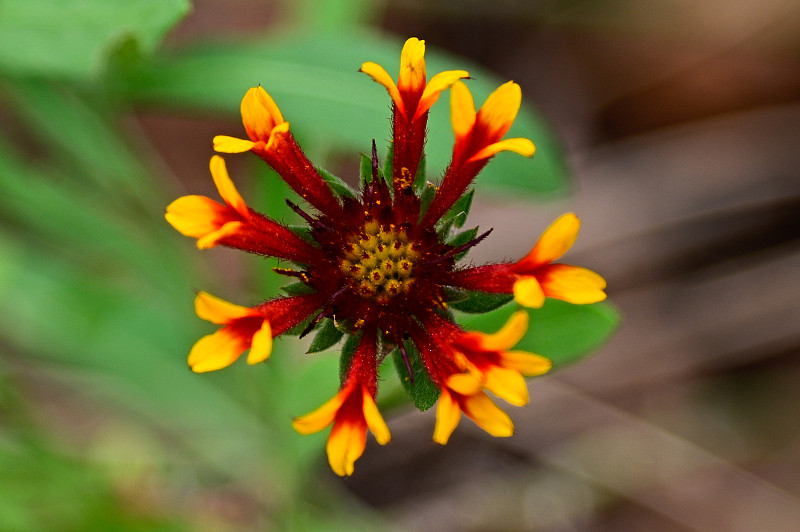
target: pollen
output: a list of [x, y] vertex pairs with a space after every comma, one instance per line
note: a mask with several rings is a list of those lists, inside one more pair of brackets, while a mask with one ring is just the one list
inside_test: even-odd
[[344, 246], [339, 263], [341, 272], [347, 275], [355, 291], [363, 297], [385, 302], [398, 295], [407, 292], [414, 281], [414, 265], [419, 256], [414, 245], [404, 229], [399, 229], [394, 225], [381, 225], [374, 219], [365, 224], [362, 231], [351, 236]]

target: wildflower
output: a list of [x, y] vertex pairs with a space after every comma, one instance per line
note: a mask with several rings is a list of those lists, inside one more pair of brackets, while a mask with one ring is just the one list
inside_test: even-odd
[[[189, 355], [189, 366], [196, 372], [216, 370], [231, 364], [249, 349], [247, 363], [258, 363], [270, 357], [273, 338], [286, 334], [315, 335], [311, 348], [317, 352], [334, 346], [344, 337], [340, 391], [318, 409], [293, 421], [294, 429], [305, 435], [332, 426], [327, 445], [328, 462], [337, 475], [350, 475], [365, 447], [368, 429], [382, 445], [390, 441], [390, 433], [376, 405], [379, 364], [390, 354], [403, 384], [421, 410], [439, 402], [433, 440], [445, 444], [464, 413], [492, 436], [510, 436], [514, 425], [488, 393], [517, 406], [529, 401], [525, 377], [548, 372], [551, 361], [539, 355], [511, 349], [526, 334], [528, 311], [520, 310], [497, 333], [489, 334], [461, 329], [449, 308], [484, 311], [515, 298], [525, 306], [542, 306], [533, 292], [580, 303], [598, 299], [601, 278], [581, 268], [553, 263], [570, 247], [578, 229], [568, 216], [549, 229], [528, 256], [518, 262], [464, 268], [458, 261], [489, 234], [474, 229], [459, 231], [471, 196], [465, 193], [478, 173], [501, 150], [531, 156], [535, 149], [530, 139], [503, 139], [520, 109], [520, 87], [511, 81], [498, 88], [478, 111], [464, 82], [469, 73], [457, 69], [426, 78], [423, 41], [413, 38], [404, 43], [397, 83], [381, 66], [367, 61], [360, 70], [385, 87], [393, 103], [392, 142], [383, 168], [373, 140], [371, 155], [363, 160], [360, 190], [354, 191], [341, 180], [314, 166], [304, 155], [276, 103], [261, 86], [248, 90], [242, 101], [242, 118], [248, 139], [216, 136], [213, 145], [219, 153], [251, 152], [267, 162], [311, 208], [286, 200], [290, 207], [307, 223], [307, 229], [293, 229], [248, 207], [232, 183], [221, 156], [212, 157], [210, 169], [223, 203], [195, 195], [178, 198], [167, 209], [166, 219], [183, 234], [195, 238], [200, 249], [221, 245], [285, 260], [286, 264], [274, 271], [295, 281], [284, 289], [289, 294], [249, 307], [235, 305], [201, 292], [196, 299], [197, 315], [222, 327], [197, 342]], [[451, 116], [455, 137], [452, 158], [437, 192], [420, 170], [429, 110], [446, 88], [451, 88]]]

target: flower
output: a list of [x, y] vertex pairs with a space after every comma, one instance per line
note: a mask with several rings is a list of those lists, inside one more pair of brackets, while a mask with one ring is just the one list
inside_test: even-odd
[[389, 429], [379, 412], [374, 400], [377, 384], [376, 339], [374, 332], [365, 333], [358, 346], [341, 389], [333, 398], [311, 413], [294, 419], [293, 426], [300, 434], [308, 434], [320, 431], [329, 425], [333, 425], [327, 444], [327, 451], [329, 463], [333, 471], [340, 476], [348, 476], [353, 474], [355, 461], [363, 454], [366, 443], [366, 432], [368, 427], [379, 443], [383, 446], [391, 440]]
[[538, 308], [543, 305], [546, 297], [556, 298], [575, 304], [588, 304], [603, 301], [606, 297], [604, 290], [606, 286], [605, 280], [598, 274], [585, 268], [552, 262], [561, 257], [573, 244], [579, 231], [580, 221], [574, 214], [568, 213], [561, 216], [548, 227], [528, 254], [517, 262], [512, 264], [492, 264], [458, 271], [456, 283], [459, 287], [493, 293], [513, 293], [515, 302], [530, 308]]
[[[273, 271], [292, 279], [284, 295], [250, 307], [236, 305], [201, 292], [194, 301], [198, 316], [222, 327], [199, 340], [190, 351], [189, 366], [198, 373], [228, 367], [248, 349], [247, 363], [265, 362], [271, 354], [274, 337], [317, 333], [312, 346], [315, 351], [333, 347], [342, 337], [340, 386], [336, 395], [313, 412], [294, 419], [293, 427], [306, 435], [332, 426], [327, 445], [328, 462], [336, 475], [351, 475], [365, 448], [368, 428], [381, 445], [391, 440], [389, 430], [376, 405], [379, 365], [390, 353], [403, 384], [422, 410], [438, 402], [434, 440], [446, 444], [463, 413], [493, 436], [510, 436], [515, 428], [507, 414], [495, 404], [489, 393], [519, 407], [530, 400], [524, 377], [543, 374], [551, 368], [548, 358], [512, 348], [524, 337], [530, 315], [525, 309], [514, 313], [506, 325], [493, 334], [463, 330], [449, 308], [481, 301], [493, 293], [512, 294], [523, 306], [542, 306], [533, 294], [537, 285], [543, 294], [576, 302], [597, 301], [600, 277], [581, 268], [553, 263], [571, 245], [578, 228], [568, 216], [548, 229], [531, 252], [520, 261], [465, 268], [458, 263], [463, 256], [489, 234], [471, 230], [460, 231], [467, 202], [466, 190], [491, 157], [502, 150], [532, 156], [534, 148], [530, 139], [503, 139], [520, 109], [520, 87], [511, 81], [497, 88], [478, 112], [463, 81], [469, 74], [461, 70], [446, 71], [426, 79], [423, 41], [412, 37], [403, 46], [397, 83], [377, 63], [365, 62], [360, 69], [386, 88], [393, 103], [392, 139], [384, 176], [374, 140], [369, 165], [362, 165], [361, 186], [356, 192], [342, 181], [314, 166], [303, 153], [276, 103], [260, 85], [247, 91], [241, 103], [242, 119], [248, 139], [215, 136], [214, 147], [220, 153], [252, 152], [270, 165], [309, 206], [286, 202], [308, 225], [301, 229], [290, 227], [250, 208], [234, 187], [221, 156], [211, 157], [210, 169], [223, 203], [201, 196], [182, 196], [167, 207], [166, 220], [183, 234], [195, 238], [200, 249], [221, 245], [286, 261]], [[427, 184], [420, 164], [424, 154], [428, 111], [446, 88], [451, 87], [451, 115], [455, 137], [453, 156], [438, 190]]]

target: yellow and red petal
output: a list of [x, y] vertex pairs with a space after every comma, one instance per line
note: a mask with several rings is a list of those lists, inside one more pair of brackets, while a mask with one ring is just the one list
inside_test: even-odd
[[485, 137], [493, 143], [500, 139], [508, 130], [517, 116], [521, 103], [521, 89], [515, 82], [509, 81], [498, 88], [489, 96], [477, 115], [477, 121], [484, 133]]
[[279, 142], [283, 139], [285, 134], [289, 132], [289, 122], [283, 122], [277, 125], [273, 129], [264, 149], [268, 151], [274, 148], [275, 144]]
[[213, 149], [218, 152], [223, 153], [243, 153], [252, 149], [257, 144], [252, 141], [224, 135], [218, 135], [213, 138]]
[[511, 151], [530, 158], [535, 152], [535, 145], [529, 139], [523, 138], [513, 138], [500, 141], [484, 147], [468, 159], [467, 162], [473, 162], [489, 158], [502, 151]]
[[188, 357], [188, 363], [192, 371], [199, 373], [213, 371], [227, 367], [234, 362], [249, 345], [249, 338], [228, 327], [224, 327], [213, 334], [205, 336], [195, 343]]
[[238, 221], [229, 221], [216, 230], [204, 235], [197, 240], [197, 245], [198, 249], [209, 249], [219, 244], [225, 238], [240, 232], [246, 227], [245, 223]]
[[225, 202], [245, 219], [249, 218], [249, 209], [241, 196], [235, 187], [227, 171], [224, 159], [221, 156], [215, 155], [210, 160], [209, 167], [216, 187], [220, 195]]
[[259, 85], [248, 90], [241, 103], [241, 111], [243, 123], [250, 139], [255, 142], [260, 141], [267, 141], [272, 131], [275, 126], [284, 122], [282, 115], [279, 109], [267, 92]]
[[528, 254], [515, 265], [515, 270], [519, 273], [523, 273], [558, 259], [565, 254], [567, 250], [571, 248], [577, 237], [580, 227], [580, 221], [574, 213], [566, 213], [553, 222], [544, 232], [536, 244]]
[[366, 62], [361, 65], [360, 71], [368, 75], [376, 82], [384, 86], [387, 90], [391, 98], [398, 110], [405, 115], [405, 107], [397, 86], [392, 78], [383, 67], [373, 62]]
[[527, 276], [521, 278], [514, 283], [513, 290], [514, 300], [519, 304], [525, 307], [532, 308], [539, 308], [544, 305], [545, 297], [544, 292], [538, 280], [532, 276]]
[[467, 372], [463, 373], [456, 373], [447, 378], [446, 387], [461, 395], [472, 395], [479, 392], [481, 388], [481, 381], [479, 377], [473, 373]]
[[507, 437], [513, 435], [514, 429], [513, 423], [506, 413], [501, 410], [485, 393], [481, 392], [480, 393], [464, 398], [461, 405], [463, 412], [484, 430], [491, 435], [497, 437]]
[[422, 91], [426, 81], [426, 69], [424, 57], [425, 49], [425, 41], [412, 36], [406, 41], [401, 52], [400, 67], [397, 86], [400, 93], [419, 93]]
[[363, 399], [363, 412], [365, 421], [367, 425], [379, 444], [384, 445], [391, 440], [391, 435], [387, 425], [381, 415], [373, 398], [364, 386], [362, 387]]
[[475, 109], [474, 100], [468, 88], [465, 83], [458, 81], [452, 85], [450, 105], [451, 109], [451, 121], [455, 137], [457, 142], [461, 139], [465, 138], [472, 130], [475, 124], [477, 114]]
[[265, 319], [261, 327], [253, 336], [249, 354], [248, 353], [247, 363], [253, 365], [267, 360], [271, 354], [273, 343], [273, 338], [271, 326], [268, 320]]
[[177, 230], [184, 235], [195, 238], [200, 238], [211, 232], [218, 230], [230, 217], [227, 207], [207, 197], [195, 195], [179, 197], [168, 205], [165, 216], [166, 220]]
[[[421, 96], [413, 119], [416, 120], [424, 113], [430, 109], [433, 104], [437, 101], [442, 91], [443, 91], [455, 84], [460, 79], [469, 77], [468, 72], [461, 70], [455, 70], [451, 71], [446, 71], [436, 74], [425, 87]], [[473, 104], [473, 115], [475, 114]]]
[[475, 332], [467, 334], [476, 338], [482, 350], [500, 352], [505, 351], [516, 345], [524, 336], [527, 330], [529, 319], [528, 312], [521, 310], [514, 313], [503, 326], [499, 331], [489, 334]]
[[200, 318], [213, 323], [226, 325], [232, 323], [234, 320], [246, 317], [257, 316], [258, 312], [253, 308], [241, 306], [231, 303], [205, 292], [199, 292], [195, 299], [195, 312]]
[[502, 366], [508, 368], [513, 369], [527, 376], [534, 376], [543, 374], [549, 371], [552, 366], [552, 361], [540, 355], [523, 351], [507, 351], [500, 354], [500, 361]]
[[497, 396], [516, 406], [523, 406], [529, 402], [529, 396], [527, 386], [525, 380], [518, 371], [498, 366], [489, 366], [483, 374], [484, 382], [484, 387]]
[[601, 276], [594, 272], [585, 268], [563, 264], [552, 264], [541, 268], [537, 275], [545, 295], [576, 304], [588, 304], [603, 301], [606, 297], [605, 291], [606, 283]]
[[439, 398], [436, 413], [436, 421], [434, 430], [433, 439], [436, 443], [443, 445], [447, 443], [451, 435], [457, 426], [460, 419], [461, 409], [456, 399], [445, 389], [442, 392]]
[[352, 391], [353, 387], [349, 386], [341, 390], [332, 398], [315, 410], [305, 415], [298, 417], [293, 420], [293, 427], [298, 433], [306, 435], [321, 431], [333, 422], [339, 410]]
[[349, 476], [353, 474], [355, 461], [363, 454], [366, 444], [366, 434], [367, 426], [363, 419], [337, 419], [332, 429], [327, 442], [326, 449], [329, 463], [332, 470], [339, 476]]

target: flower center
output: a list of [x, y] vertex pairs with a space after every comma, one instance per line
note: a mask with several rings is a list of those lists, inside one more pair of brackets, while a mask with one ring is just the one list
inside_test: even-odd
[[413, 242], [410, 242], [404, 229], [397, 230], [394, 225], [384, 226], [373, 220], [366, 223], [362, 233], [351, 236], [346, 244], [344, 256], [340, 261], [340, 270], [351, 278], [351, 282], [362, 297], [386, 301], [399, 294], [407, 292], [414, 281], [414, 264], [419, 255]]

